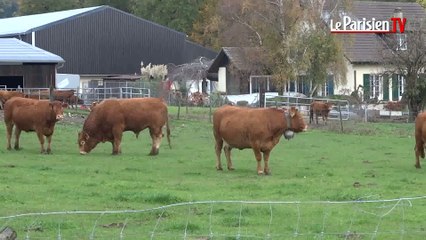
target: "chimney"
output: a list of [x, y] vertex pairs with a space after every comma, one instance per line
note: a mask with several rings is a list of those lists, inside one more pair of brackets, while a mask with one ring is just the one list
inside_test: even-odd
[[396, 8], [395, 9], [393, 15], [393, 17], [398, 18], [403, 18], [403, 14], [401, 9], [402, 8], [398, 7]]

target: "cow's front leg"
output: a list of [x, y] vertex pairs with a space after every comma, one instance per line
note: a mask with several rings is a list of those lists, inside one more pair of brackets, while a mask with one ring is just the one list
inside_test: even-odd
[[113, 146], [112, 155], [117, 155], [121, 153], [121, 138], [118, 138], [114, 137], [114, 139], [112, 143]]
[[257, 171], [258, 175], [263, 175], [263, 173], [264, 173], [262, 169], [261, 164], [262, 157], [260, 149], [256, 147], [253, 148], [253, 152], [254, 152], [257, 163]]
[[270, 174], [269, 163], [269, 159], [271, 150], [267, 150], [263, 152], [264, 166], [264, 171], [265, 175], [269, 175]]
[[113, 128], [112, 134], [113, 136], [112, 146], [113, 145], [112, 155], [117, 155], [121, 153], [121, 146], [122, 134], [123, 132], [121, 128], [115, 127], [117, 128]]
[[47, 149], [46, 153], [49, 154], [51, 153], [51, 147], [52, 135], [48, 135], [50, 136], [46, 136], [47, 141], [48, 145], [47, 144]]
[[149, 155], [157, 155], [159, 154], [159, 150], [162, 138], [162, 129], [161, 127], [158, 129], [151, 129], [150, 127], [150, 133], [152, 140], [152, 147], [150, 152]]
[[46, 152], [44, 146], [45, 138], [44, 140], [44, 135], [39, 131], [36, 132], [40, 143], [40, 153], [44, 153]]
[[227, 166], [228, 170], [234, 170], [231, 158], [231, 153], [232, 147], [227, 144], [226, 144], [224, 148], [224, 152], [227, 160]]
[[15, 140], [14, 149], [16, 150], [20, 150], [20, 145], [19, 141], [21, 132], [21, 128], [20, 130], [18, 127], [15, 127]]

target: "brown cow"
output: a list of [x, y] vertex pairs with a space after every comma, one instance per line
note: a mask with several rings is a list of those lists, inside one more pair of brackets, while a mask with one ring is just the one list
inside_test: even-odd
[[415, 136], [416, 144], [414, 149], [415, 151], [416, 160], [415, 167], [417, 168], [421, 168], [420, 164], [419, 157], [424, 158], [425, 156], [425, 151], [424, 151], [426, 140], [426, 112], [424, 112], [417, 115], [415, 122]]
[[88, 153], [100, 142], [104, 142], [108, 141], [112, 143], [113, 147], [112, 155], [121, 153], [121, 146], [122, 133], [125, 131], [133, 131], [137, 135], [144, 129], [149, 128], [150, 133], [152, 140], [152, 146], [150, 155], [158, 155], [162, 136], [162, 129], [165, 125], [167, 129], [167, 138], [170, 147], [170, 132], [168, 120], [168, 113], [167, 106], [161, 99], [155, 98], [133, 98], [131, 99], [110, 99], [104, 100], [96, 105], [91, 111], [83, 125], [83, 130], [78, 135], [78, 142], [81, 155]]
[[[40, 142], [41, 148], [41, 153], [51, 153], [51, 142], [56, 122], [63, 119], [63, 107], [62, 103], [58, 101], [50, 102], [47, 100], [38, 100], [16, 97], [6, 102], [4, 110], [4, 119], [7, 130], [7, 149], [11, 150], [11, 137], [13, 128], [15, 125], [15, 143], [14, 148], [19, 151], [19, 139], [21, 131], [29, 132], [34, 131], [36, 132]], [[46, 136], [48, 142], [47, 151], [44, 147], [44, 136]]]
[[[55, 89], [53, 92], [54, 100], [60, 101], [68, 104], [69, 105], [78, 101], [79, 100], [75, 95], [75, 90], [62, 90]], [[28, 94], [27, 97], [33, 99], [49, 99], [50, 94], [50, 90], [41, 90]]]
[[327, 124], [328, 116], [332, 108], [332, 104], [327, 102], [315, 101], [313, 101], [310, 106], [310, 119], [309, 123], [312, 123], [314, 115], [315, 113], [316, 123], [317, 125], [318, 123], [318, 116], [321, 115], [323, 120], [324, 124]]
[[0, 103], [2, 110], [4, 105], [9, 99], [10, 99], [14, 97], [25, 97], [25, 94], [21, 92], [15, 91], [10, 91], [2, 90], [4, 91], [0, 91]]
[[[307, 127], [300, 112], [294, 106], [290, 110], [273, 108], [261, 109], [255, 109], [232, 106], [224, 106], [217, 109], [213, 115], [213, 131], [215, 139], [215, 150], [217, 158], [216, 167], [217, 170], [222, 170], [221, 160], [220, 158], [223, 147], [226, 157], [228, 170], [234, 170], [231, 159], [231, 152], [232, 148], [244, 149], [249, 148], [253, 149], [257, 163], [257, 174], [269, 174], [270, 172], [268, 164], [270, 152], [279, 141], [284, 133], [287, 139], [291, 138], [294, 132], [299, 132], [306, 131]], [[263, 152], [264, 168], [263, 171], [261, 167], [262, 154]]]

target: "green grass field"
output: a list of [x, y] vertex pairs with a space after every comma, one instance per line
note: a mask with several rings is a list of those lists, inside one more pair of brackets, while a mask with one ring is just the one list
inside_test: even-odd
[[[181, 111], [181, 120], [174, 119], [177, 109], [171, 109], [172, 150], [168, 148], [164, 138], [159, 156], [148, 156], [151, 141], [146, 131], [136, 139], [134, 133], [125, 133], [122, 144], [122, 155], [111, 156], [112, 147], [110, 143], [99, 144], [95, 150], [85, 157], [78, 154], [77, 133], [81, 128], [80, 124], [58, 123], [54, 135], [51, 155], [39, 155], [39, 144], [35, 133], [22, 133], [21, 138], [22, 151], [6, 150], [5, 124], [0, 124], [0, 216], [0, 227], [10, 226], [18, 232], [19, 239], [135, 239], [423, 239], [426, 235], [426, 199], [379, 202], [373, 201], [426, 195], [426, 174], [424, 169], [414, 169], [414, 151], [413, 124], [367, 123], [344, 122], [345, 134], [337, 132], [333, 122], [328, 128], [317, 128], [297, 135], [290, 142], [283, 139], [272, 152], [270, 163], [272, 176], [258, 176], [252, 150], [232, 150], [235, 171], [216, 171], [212, 126], [208, 121], [208, 116], [199, 114], [208, 110], [191, 110], [190, 116]], [[100, 212], [128, 210], [128, 213]], [[371, 200], [371, 203], [351, 201]], [[198, 202], [191, 205], [185, 202]], [[55, 214], [51, 212], [69, 212]]]

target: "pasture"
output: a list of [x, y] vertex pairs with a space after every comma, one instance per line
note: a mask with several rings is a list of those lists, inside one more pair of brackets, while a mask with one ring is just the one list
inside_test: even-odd
[[[148, 156], [151, 142], [147, 131], [142, 132], [137, 140], [132, 132], [123, 135], [122, 154], [118, 156], [111, 156], [111, 143], [101, 143], [88, 155], [82, 156], [78, 154], [77, 133], [83, 125], [66, 121], [56, 124], [51, 156], [39, 154], [39, 144], [35, 133], [21, 133], [21, 151], [7, 151], [4, 122], [0, 126], [0, 227], [10, 226], [17, 231], [19, 239], [123, 239], [423, 239], [426, 235], [426, 198], [400, 200], [404, 197], [421, 197], [426, 195], [426, 164], [423, 169], [414, 169], [414, 151], [413, 124], [367, 123], [344, 122], [345, 133], [339, 133], [337, 122], [330, 121], [329, 126], [313, 128], [289, 141], [283, 138], [271, 153], [271, 176], [257, 176], [256, 165], [252, 150], [232, 150], [235, 171], [216, 171], [212, 127], [204, 109], [191, 109], [189, 115], [182, 113], [180, 121], [174, 118], [177, 109], [171, 108], [172, 149], [169, 149], [164, 138], [159, 156]], [[400, 199], [393, 201], [376, 201], [388, 199]]]

